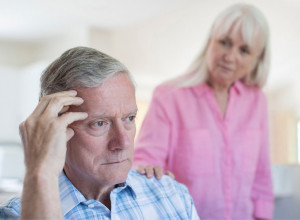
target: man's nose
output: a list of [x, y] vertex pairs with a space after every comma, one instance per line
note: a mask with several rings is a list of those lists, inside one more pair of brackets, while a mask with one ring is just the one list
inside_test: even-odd
[[109, 148], [111, 150], [121, 150], [126, 148], [129, 146], [130, 142], [128, 134], [128, 132], [125, 128], [123, 123], [121, 122], [116, 122], [111, 128], [110, 134], [111, 133], [110, 137]]

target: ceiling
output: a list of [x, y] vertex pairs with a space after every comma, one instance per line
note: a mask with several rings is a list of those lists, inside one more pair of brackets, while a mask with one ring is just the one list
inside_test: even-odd
[[[0, 40], [21, 41], [40, 41], [51, 36], [55, 36], [75, 28], [95, 28], [111, 30], [117, 30], [124, 29], [139, 25], [165, 15], [188, 8], [197, 7], [197, 12], [205, 17], [209, 17], [211, 13], [215, 14], [229, 5], [239, 1], [233, 0], [127, 0], [0, 0]], [[249, 0], [241, 2], [248, 2], [257, 6], [261, 9], [266, 16], [269, 22], [271, 31], [272, 55], [271, 75], [269, 84], [278, 86], [299, 80], [298, 71], [300, 67], [300, 56], [298, 51], [300, 51], [300, 30], [299, 26], [300, 16], [300, 0]], [[286, 73], [290, 74], [286, 78]]]
[[20, 40], [37, 40], [66, 31], [76, 25], [76, 28], [85, 27], [90, 27], [106, 29], [116, 29], [125, 28], [142, 22], [180, 8], [187, 4], [187, 0], [47, 0], [8, 0], [10, 1], [0, 0], [1, 5], [0, 10], [0, 38]]
[[[220, 0], [8, 0], [0, 0], [0, 38], [16, 39], [25, 40], [36, 39], [64, 31], [75, 26], [78, 27], [93, 27], [107, 29], [114, 29], [125, 28], [146, 21], [164, 14], [167, 14], [179, 9], [183, 9], [194, 4], [202, 8], [201, 14], [206, 14], [210, 13], [212, 8], [218, 8], [222, 9], [235, 2], [241, 2], [234, 0], [228, 0], [224, 1]], [[286, 18], [300, 18], [300, 1], [296, 0], [253, 0], [251, 1], [245, 1], [259, 6], [268, 16], [269, 20], [276, 20], [280, 19], [279, 24], [283, 23]], [[299, 20], [295, 19], [293, 24], [298, 24]]]

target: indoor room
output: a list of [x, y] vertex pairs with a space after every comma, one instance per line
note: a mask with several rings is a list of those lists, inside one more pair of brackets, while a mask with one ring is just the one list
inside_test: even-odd
[[160, 84], [185, 73], [202, 49], [208, 38], [211, 26], [216, 16], [224, 9], [235, 3], [252, 4], [262, 12], [268, 21], [270, 32], [270, 68], [266, 85], [262, 88], [267, 100], [268, 110], [269, 154], [271, 165], [273, 188], [275, 199], [274, 219], [283, 220], [300, 219], [300, 186], [300, 89], [299, 85], [300, 77], [297, 73], [300, 68], [300, 31], [299, 27], [300, 15], [300, 2], [296, 0], [243, 0], [239, 1], [233, 0], [110, 0], [79, 0], [75, 1], [67, 0], [40, 1], [36, 0], [18, 1], [14, 0], [6, 1], [0, 0], [0, 91], [1, 97], [0, 120], [0, 203], [16, 195], [21, 195], [25, 169], [22, 144], [19, 134], [19, 124], [29, 116], [39, 102], [40, 88], [40, 76], [47, 66], [67, 49], [78, 46], [92, 47], [121, 61], [130, 70], [135, 82], [138, 111], [136, 119], [137, 134], [139, 134], [143, 120], [149, 108], [154, 90]]

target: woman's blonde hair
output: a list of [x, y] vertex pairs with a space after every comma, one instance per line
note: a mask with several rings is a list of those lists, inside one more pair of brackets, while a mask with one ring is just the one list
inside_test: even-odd
[[200, 53], [184, 75], [176, 79], [177, 86], [182, 87], [192, 87], [207, 80], [208, 76], [208, 72], [206, 62], [206, 58], [208, 46], [210, 39], [217, 34], [219, 36], [223, 36], [229, 33], [230, 30], [233, 26], [233, 32], [241, 29], [243, 40], [250, 46], [254, 43], [253, 40], [259, 33], [261, 38], [261, 45], [262, 51], [256, 67], [253, 72], [241, 80], [245, 83], [245, 84], [262, 88], [266, 82], [269, 70], [270, 51], [269, 44], [269, 28], [266, 20], [263, 14], [254, 6], [246, 4], [235, 4], [219, 14], [212, 26], [204, 50]]

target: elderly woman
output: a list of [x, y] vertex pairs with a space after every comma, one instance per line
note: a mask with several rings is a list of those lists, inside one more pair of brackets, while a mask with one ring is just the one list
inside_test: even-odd
[[135, 165], [140, 172], [152, 177], [153, 171], [158, 179], [162, 174], [162, 170], [174, 172], [176, 180], [187, 185], [192, 195], [200, 217], [204, 220], [226, 220], [271, 219], [273, 211], [273, 197], [269, 157], [268, 128], [268, 120], [266, 99], [261, 90], [266, 81], [269, 67], [269, 34], [267, 22], [261, 12], [253, 6], [242, 4], [237, 4], [222, 12], [214, 22], [204, 49], [193, 64], [187, 74], [157, 87], [137, 140], [135, 154]]

